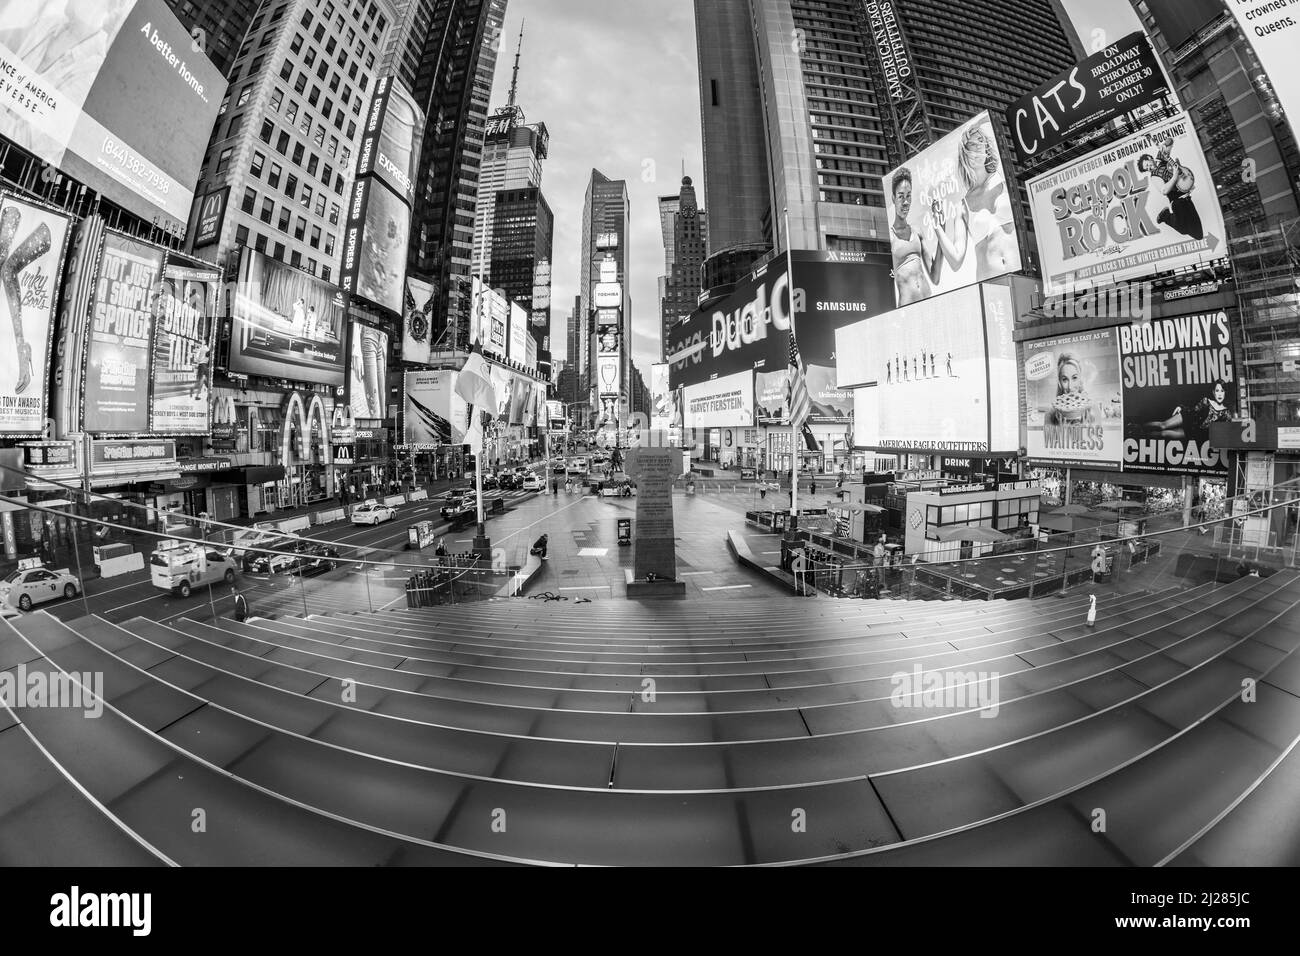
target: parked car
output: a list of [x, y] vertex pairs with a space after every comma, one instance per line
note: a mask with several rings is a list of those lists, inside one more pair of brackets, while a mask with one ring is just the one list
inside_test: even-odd
[[221, 581], [227, 584], [234, 583], [236, 560], [232, 553], [215, 549], [209, 545], [179, 540], [166, 540], [159, 543], [150, 558], [150, 575], [153, 586], [185, 598], [189, 597], [193, 589]]
[[498, 488], [499, 481], [498, 476], [494, 474], [488, 474], [490, 475], [485, 475], [482, 481], [482, 486], [484, 490], [490, 490]]
[[530, 474], [522, 479], [522, 490], [527, 491], [541, 491], [545, 490], [545, 482], [542, 476], [535, 474]]
[[566, 473], [572, 474], [575, 473], [584, 475], [588, 473], [588, 466], [587, 459], [579, 457], [570, 458], [566, 467]]
[[332, 571], [339, 566], [339, 560], [340, 555], [337, 549], [327, 546], [314, 544], [305, 546], [298, 560], [298, 565], [295, 572], [303, 576], [314, 576]]
[[351, 523], [355, 525], [369, 524], [375, 525], [395, 518], [396, 512], [394, 508], [384, 505], [373, 499], [369, 499], [354, 509], [351, 516]]
[[0, 584], [0, 603], [29, 612], [33, 606], [63, 597], [69, 599], [76, 597], [80, 592], [80, 581], [67, 568], [55, 570], [44, 567], [38, 558], [21, 561], [19, 568], [6, 576]]

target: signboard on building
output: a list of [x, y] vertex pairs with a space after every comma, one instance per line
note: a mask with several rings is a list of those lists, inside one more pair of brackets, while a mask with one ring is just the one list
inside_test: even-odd
[[709, 381], [687, 386], [684, 390], [684, 425], [688, 428], [706, 428], [732, 426], [746, 426], [754, 424], [753, 385], [753, 372], [743, 371]]
[[193, 245], [195, 249], [219, 242], [221, 230], [228, 202], [230, 187], [225, 186], [205, 193], [200, 205]]
[[1300, 20], [1289, 7], [1274, 0], [1233, 0], [1227, 4], [1230, 12], [1236, 17], [1242, 33], [1253, 48], [1291, 125], [1293, 135], [1300, 136], [1300, 60], [1297, 56], [1297, 50], [1300, 46]]
[[154, 302], [155, 324], [152, 357], [152, 386], [150, 406], [150, 430], [156, 434], [203, 435], [209, 432], [209, 393], [211, 366], [211, 349], [219, 272], [213, 269], [199, 269], [168, 261]]

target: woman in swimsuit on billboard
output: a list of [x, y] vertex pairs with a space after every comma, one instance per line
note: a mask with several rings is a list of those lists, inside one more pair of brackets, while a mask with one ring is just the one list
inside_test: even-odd
[[974, 242], [977, 279], [982, 280], [1006, 274], [1019, 268], [1020, 262], [1011, 205], [1004, 178], [999, 175], [1000, 163], [992, 140], [980, 126], [975, 126], [964, 133], [958, 152], [958, 174], [966, 190], [963, 221], [967, 228], [966, 243]]
[[960, 266], [962, 257], [957, 254], [946, 232], [940, 203], [935, 199], [931, 205], [931, 215], [924, 218], [925, 237], [915, 231], [907, 221], [911, 209], [913, 185], [911, 171], [902, 166], [893, 176], [892, 191], [895, 207], [895, 219], [891, 226], [891, 247], [898, 302], [900, 306], [924, 299], [932, 294], [932, 285], [938, 282], [945, 259], [954, 270]]

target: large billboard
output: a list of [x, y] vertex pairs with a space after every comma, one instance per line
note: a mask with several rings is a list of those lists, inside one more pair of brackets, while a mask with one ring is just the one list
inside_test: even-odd
[[1007, 178], [990, 115], [983, 111], [884, 177], [886, 213], [889, 222], [897, 306], [901, 306], [1020, 270], [1022, 265]]
[[361, 177], [353, 183], [344, 238], [340, 282], [344, 292], [358, 296], [398, 314], [403, 314], [405, 266], [411, 215], [409, 206], [375, 177]]
[[387, 332], [353, 320], [350, 324], [350, 355], [348, 385], [348, 400], [354, 420], [360, 419], [381, 420], [387, 417], [387, 390], [388, 338]]
[[1223, 311], [1160, 319], [1117, 328], [1123, 396], [1124, 440], [1124, 471], [1224, 472], [1227, 454], [1211, 447], [1209, 439], [1210, 424], [1232, 420], [1238, 407], [1237, 378], [1234, 366], [1230, 321]]
[[406, 281], [403, 328], [402, 361], [427, 365], [431, 361], [433, 312], [436, 301], [434, 286], [426, 281], [408, 277]]
[[0, 134], [140, 216], [153, 219], [168, 232], [183, 233], [193, 202], [193, 188], [227, 83], [206, 54], [195, 50], [192, 36], [161, 0], [85, 0], [78, 2], [46, 2], [42, 0], [0, 0], [0, 59], [4, 66], [4, 95], [0, 97]]
[[1080, 284], [1105, 284], [1176, 269], [1226, 255], [1224, 224], [1213, 181], [1190, 117], [1182, 113], [1102, 148], [1050, 174], [1030, 180], [1027, 185], [1043, 272], [1044, 290], [1048, 295], [1069, 293]]
[[754, 397], [753, 372], [743, 371], [709, 381], [687, 386], [684, 390], [684, 425], [688, 428], [701, 428], [754, 425]]
[[[840, 387], [859, 386], [873, 389], [874, 414], [866, 420], [854, 420], [855, 443], [861, 447], [903, 451], [1013, 452], [1018, 446], [1016, 416], [1016, 382], [1012, 366], [1012, 324], [1008, 305], [996, 290], [990, 296], [980, 287], [970, 287], [865, 320], [836, 332]], [[994, 357], [998, 373], [995, 379], [989, 372], [990, 354]]]
[[650, 427], [655, 430], [669, 429], [673, 424], [673, 402], [669, 379], [669, 366], [665, 363], [655, 363], [650, 366], [650, 390], [651, 404]]
[[376, 83], [357, 159], [357, 177], [374, 174], [408, 204], [413, 204], [424, 123], [423, 113], [402, 83], [391, 76], [383, 76]]
[[1022, 370], [1027, 458], [1059, 465], [1097, 465], [1119, 467], [1123, 454], [1123, 404], [1116, 328], [1024, 342]]
[[168, 261], [154, 303], [154, 330], [150, 431], [156, 434], [203, 435], [209, 432], [209, 397], [213, 316], [220, 273], [214, 269], [195, 268]]
[[0, 275], [5, 279], [0, 300], [8, 321], [0, 325], [7, 340], [0, 347], [0, 435], [38, 435], [44, 432], [54, 315], [61, 279], [61, 271], [70, 223], [68, 218], [52, 210], [3, 194], [0, 198]]
[[313, 382], [337, 387], [344, 384], [344, 299], [342, 291], [318, 278], [245, 247], [232, 307], [233, 324], [230, 351], [230, 371], [238, 373]]
[[1269, 78], [1272, 88], [1289, 120], [1293, 135], [1300, 135], [1300, 58], [1295, 54], [1300, 45], [1300, 19], [1276, 0], [1233, 0], [1227, 6], [1237, 19], [1242, 32], [1253, 48]]
[[454, 392], [458, 372], [445, 370], [406, 372], [404, 379], [404, 443], [417, 450], [441, 445], [460, 444], [465, 441], [468, 422], [468, 405]]
[[528, 328], [528, 312], [516, 303], [511, 302], [509, 313], [509, 351], [508, 356], [510, 360], [521, 365], [527, 365], [527, 344], [530, 339]]
[[602, 397], [616, 397], [620, 395], [621, 381], [621, 355], [598, 355], [597, 360], [597, 384], [598, 394]]
[[105, 234], [93, 299], [87, 350], [84, 401], [84, 423], [86, 431], [113, 434], [140, 433], [148, 431], [152, 343], [157, 314], [164, 251], [114, 233]]
[[1162, 69], [1144, 33], [1135, 32], [1098, 51], [1014, 102], [1007, 108], [1007, 119], [1017, 151], [1023, 159], [1030, 160], [1042, 152], [1103, 125], [1117, 117], [1169, 95], [1170, 90]]

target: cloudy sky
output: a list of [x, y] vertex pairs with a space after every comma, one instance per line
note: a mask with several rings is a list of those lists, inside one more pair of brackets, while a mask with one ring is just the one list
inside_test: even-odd
[[659, 358], [657, 279], [664, 271], [664, 252], [656, 199], [678, 193], [683, 159], [702, 197], [702, 156], [694, 24], [692, 0], [509, 0], [494, 86], [491, 109], [505, 104], [521, 20], [526, 20], [518, 99], [529, 122], [545, 121], [550, 134], [550, 154], [543, 168], [542, 189], [556, 217], [553, 251], [552, 343], [557, 355], [564, 349], [565, 325], [577, 291], [583, 202], [592, 167], [613, 179], [627, 180], [631, 211], [630, 262], [634, 361], [648, 380], [648, 365]]

